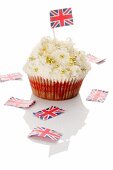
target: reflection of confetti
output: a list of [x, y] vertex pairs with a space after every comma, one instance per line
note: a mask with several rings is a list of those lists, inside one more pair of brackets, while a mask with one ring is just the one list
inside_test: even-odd
[[47, 128], [41, 127], [37, 127], [36, 129], [35, 127], [29, 135], [29, 137], [35, 137], [49, 141], [56, 141], [61, 138], [62, 135], [59, 133], [53, 130]]
[[35, 116], [43, 120], [46, 120], [57, 116], [64, 112], [64, 110], [59, 108], [55, 106], [52, 106], [46, 109], [44, 109], [35, 113], [33, 113]]
[[25, 100], [12, 97], [4, 104], [6, 105], [13, 106], [21, 108], [28, 108], [34, 104], [36, 102], [33, 100]]
[[108, 92], [108, 91], [99, 90], [95, 89], [93, 89], [90, 94], [87, 98], [86, 100], [90, 101], [103, 102], [104, 102], [107, 96]]
[[105, 61], [105, 59], [101, 59], [94, 56], [90, 54], [88, 54], [87, 57], [88, 61], [91, 62], [98, 64]]
[[0, 76], [0, 81], [2, 82], [10, 80], [15, 80], [23, 78], [21, 77], [23, 76], [19, 73], [11, 73], [13, 74], [1, 75]]

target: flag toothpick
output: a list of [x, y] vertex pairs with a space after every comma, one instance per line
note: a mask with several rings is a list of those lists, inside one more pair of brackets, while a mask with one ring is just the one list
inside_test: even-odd
[[71, 8], [66, 8], [62, 9], [52, 10], [50, 12], [50, 24], [53, 32], [54, 40], [56, 38], [55, 35], [54, 27], [55, 28], [64, 26], [68, 26], [73, 25], [73, 21], [72, 10]]
[[52, 29], [53, 31], [53, 35], [54, 39], [56, 39], [55, 32], [54, 28]]

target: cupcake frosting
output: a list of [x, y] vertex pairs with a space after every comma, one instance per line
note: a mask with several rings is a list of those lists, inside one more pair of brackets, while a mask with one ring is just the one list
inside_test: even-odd
[[29, 75], [27, 76], [39, 76], [45, 79], [48, 79], [54, 81], [68, 81], [74, 79], [79, 80], [84, 78], [89, 70], [90, 70], [90, 65], [87, 60], [87, 58], [84, 52], [82, 51], [80, 51], [75, 48], [74, 49], [74, 45], [71, 39], [67, 39], [66, 41], [60, 41], [56, 39], [52, 39], [49, 37], [43, 37], [40, 42], [33, 50], [27, 61], [27, 62], [24, 67], [24, 71]]

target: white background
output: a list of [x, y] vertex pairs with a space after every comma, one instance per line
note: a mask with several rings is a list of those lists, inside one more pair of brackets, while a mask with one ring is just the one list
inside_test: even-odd
[[[113, 164], [112, 162], [113, 158], [113, 104], [112, 100], [113, 94], [112, 84], [113, 60], [113, 19], [112, 0], [61, 0], [40, 0], [0, 0], [0, 74], [4, 74], [16, 72], [20, 72], [24, 75], [22, 80], [0, 83], [0, 170], [18, 170], [22, 169], [33, 170], [39, 169], [43, 170], [48, 169], [52, 170], [52, 169], [91, 170], [113, 170]], [[24, 64], [32, 49], [40, 39], [41, 37], [46, 35], [53, 36], [49, 21], [49, 11], [52, 9], [66, 8], [64, 7], [73, 7], [74, 26], [58, 28], [55, 31], [56, 37], [64, 40], [68, 37], [71, 37], [75, 42], [77, 47], [100, 58], [106, 58], [106, 62], [100, 65], [92, 64], [92, 69], [89, 73], [84, 81], [80, 91], [80, 95], [73, 99], [65, 101], [59, 102], [48, 101], [37, 98], [33, 96], [30, 87], [27, 77], [22, 70]], [[41, 125], [58, 131], [64, 134], [62, 138], [57, 144], [52, 144], [35, 140], [30, 140], [27, 136], [35, 126], [41, 126]], [[45, 122], [33, 117], [32, 112], [45, 108], [52, 105], [56, 105], [66, 110], [65, 114], [59, 116]], [[4, 106], [4, 103], [12, 96], [19, 98], [28, 99], [32, 98], [37, 100], [37, 104], [29, 109], [25, 110], [8, 106]], [[89, 102], [85, 100], [92, 88], [95, 88], [110, 91], [104, 103]]]

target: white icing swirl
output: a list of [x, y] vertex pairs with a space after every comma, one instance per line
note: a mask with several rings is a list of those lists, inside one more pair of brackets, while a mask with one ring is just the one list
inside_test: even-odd
[[89, 70], [90, 70], [90, 65], [87, 60], [85, 53], [74, 48], [74, 45], [70, 38], [65, 41], [59, 41], [56, 39], [52, 39], [49, 37], [45, 37], [43, 38], [42, 38], [40, 43], [34, 48], [24, 67], [24, 71], [30, 76], [39, 76], [45, 79], [47, 79], [55, 81], [68, 81], [74, 79], [79, 80], [84, 78]]

